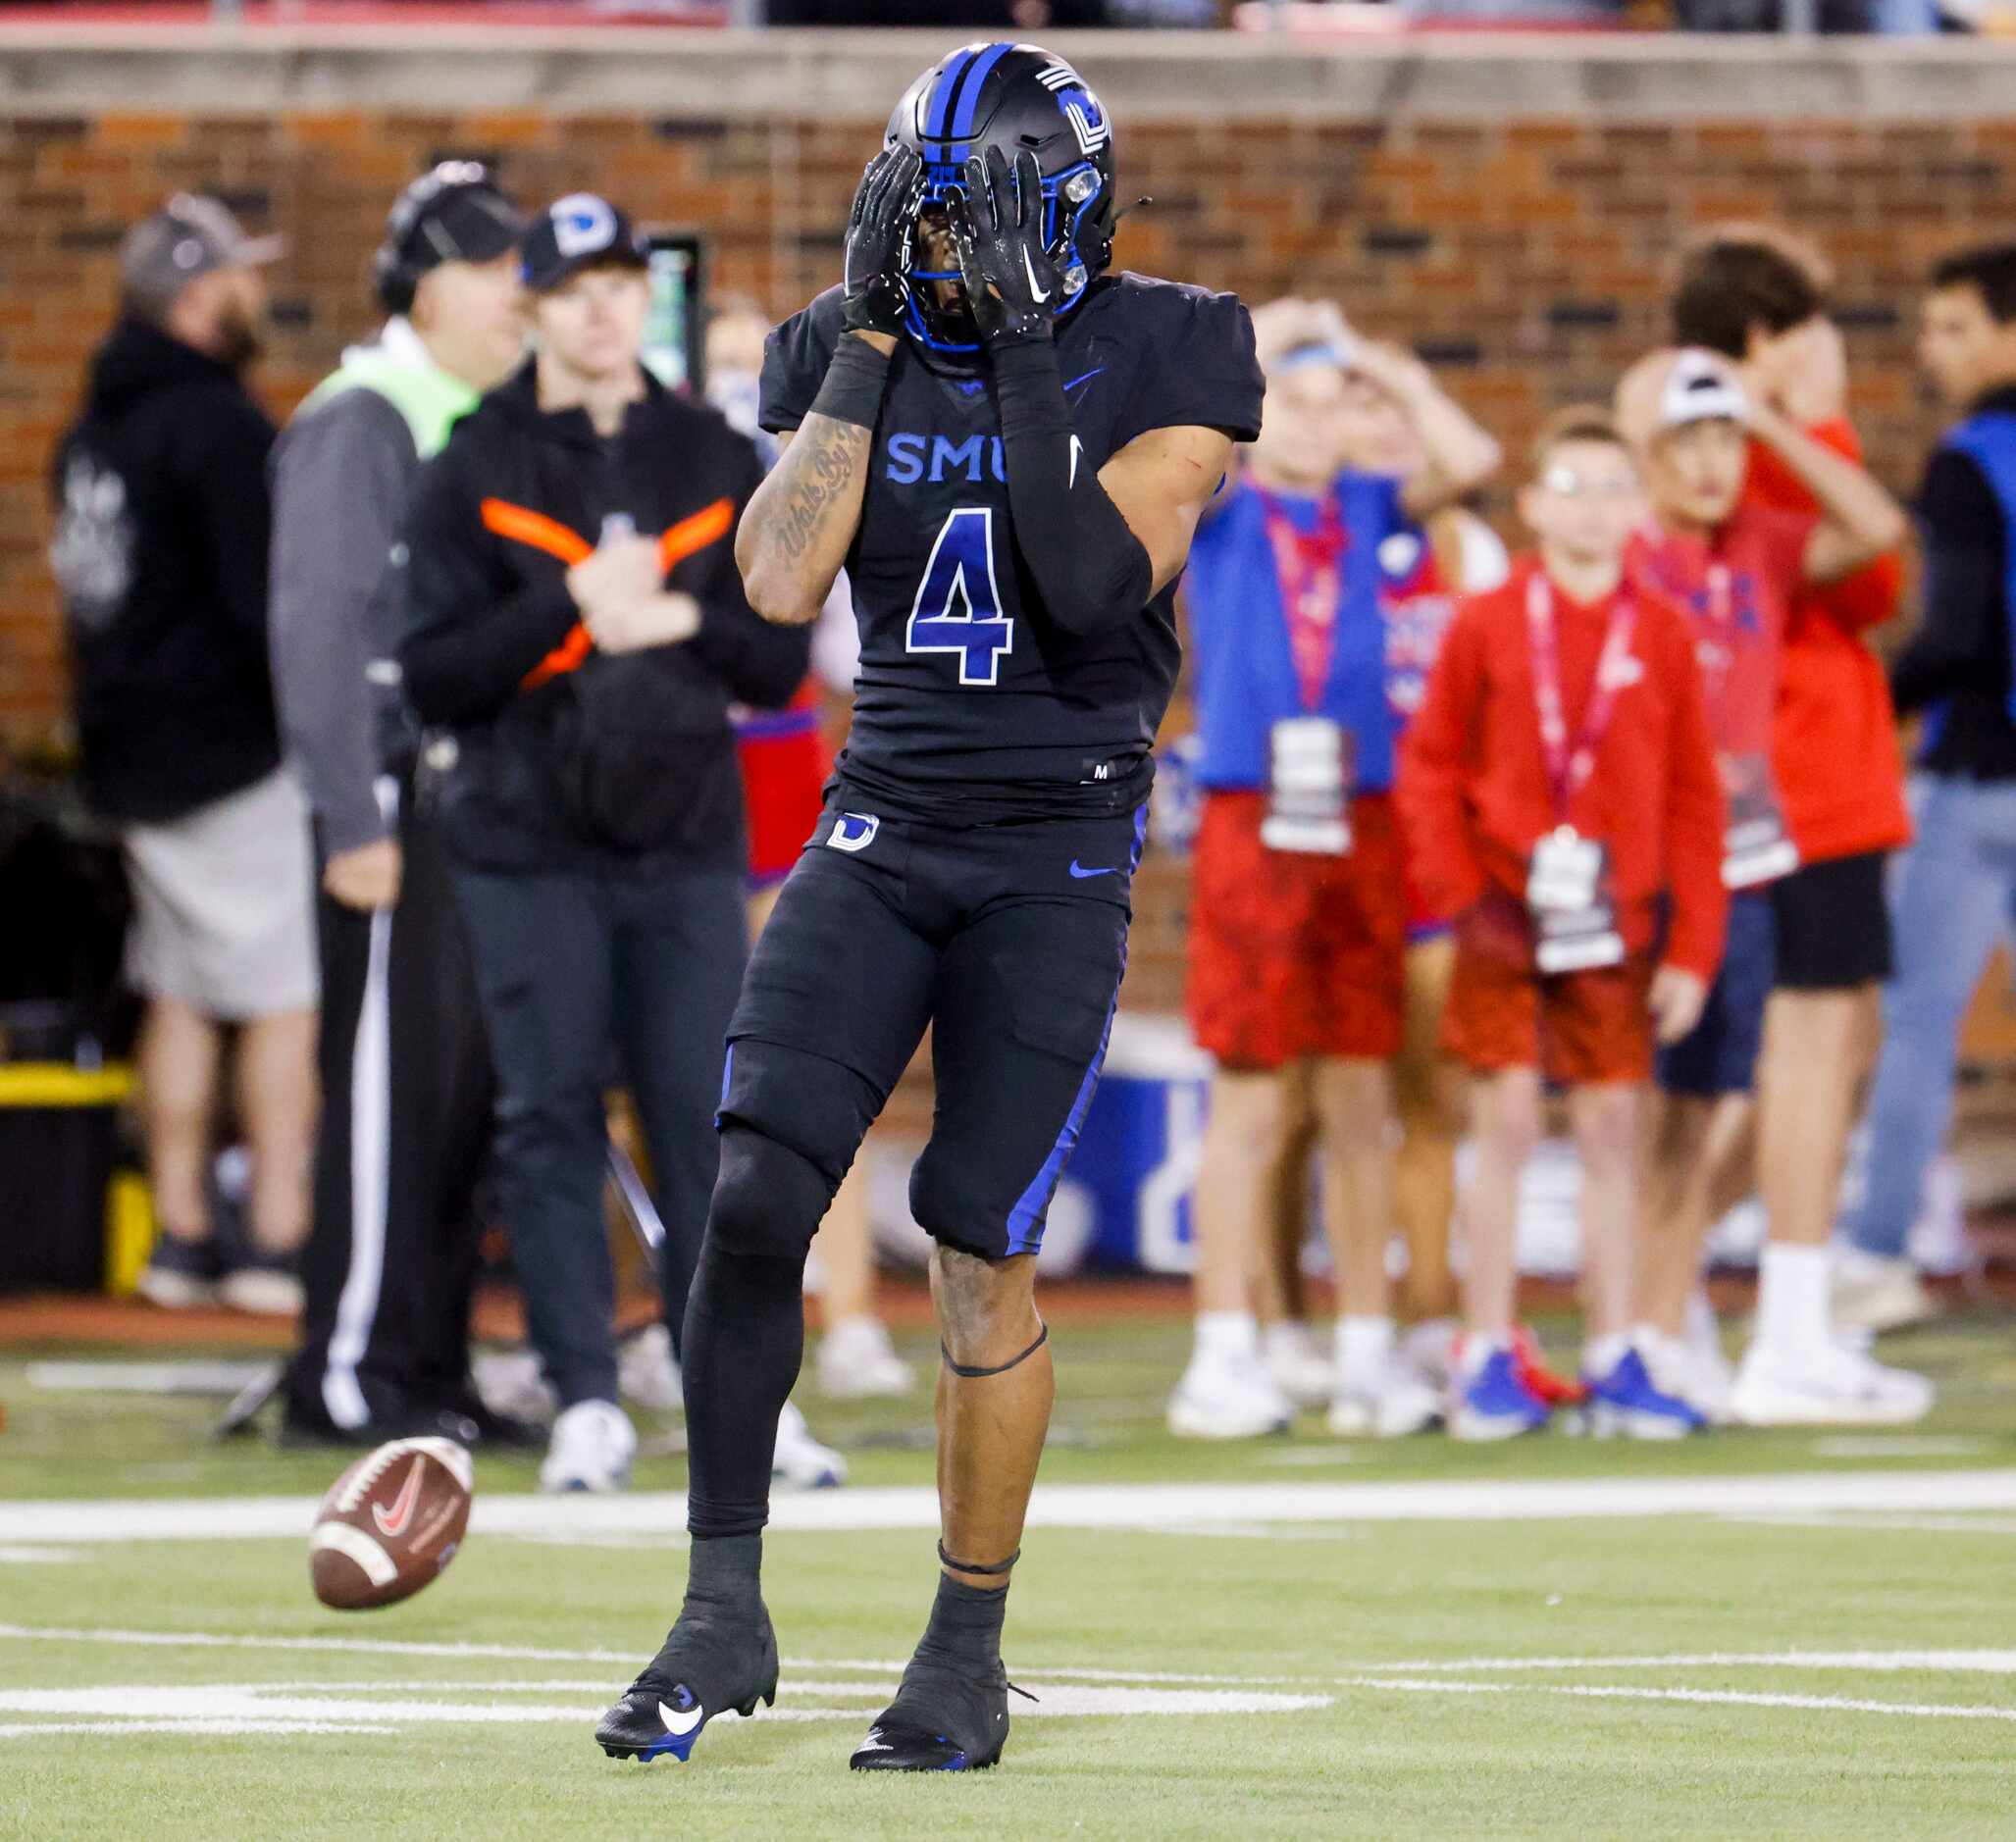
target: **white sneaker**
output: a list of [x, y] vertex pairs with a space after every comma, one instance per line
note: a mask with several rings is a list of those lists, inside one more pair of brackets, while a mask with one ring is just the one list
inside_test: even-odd
[[541, 1490], [551, 1493], [607, 1493], [626, 1489], [637, 1441], [631, 1422], [619, 1407], [609, 1401], [583, 1401], [562, 1411], [554, 1422], [540, 1475]]
[[1169, 1404], [1166, 1416], [1170, 1431], [1181, 1437], [1211, 1440], [1248, 1439], [1286, 1431], [1293, 1422], [1295, 1407], [1258, 1356], [1237, 1357], [1200, 1352], [1194, 1355]]
[[1298, 1408], [1320, 1407], [1331, 1399], [1335, 1378], [1331, 1362], [1323, 1356], [1312, 1327], [1305, 1322], [1283, 1321], [1268, 1325], [1263, 1333], [1266, 1366], [1277, 1389]]
[[840, 1454], [819, 1444], [812, 1436], [801, 1412], [788, 1401], [780, 1414], [772, 1470], [773, 1480], [795, 1489], [832, 1488], [846, 1483], [849, 1468]]
[[472, 1377], [480, 1399], [491, 1412], [519, 1420], [545, 1422], [554, 1418], [558, 1405], [556, 1396], [545, 1380], [538, 1354], [528, 1349], [477, 1353], [472, 1359]]
[[1734, 1419], [1751, 1426], [1905, 1424], [1922, 1418], [1934, 1406], [1936, 1391], [1927, 1377], [1881, 1365], [1865, 1355], [1834, 1342], [1782, 1354], [1758, 1342], [1753, 1343], [1739, 1370], [1731, 1403]]
[[285, 1261], [257, 1258], [228, 1271], [218, 1284], [218, 1300], [234, 1310], [254, 1315], [298, 1316], [303, 1306], [304, 1295], [301, 1281]]
[[1656, 1390], [1683, 1401], [1712, 1425], [1729, 1425], [1732, 1417], [1731, 1401], [1735, 1375], [1718, 1346], [1666, 1336], [1642, 1327], [1633, 1337]]
[[1442, 1417], [1442, 1395], [1404, 1360], [1395, 1356], [1368, 1374], [1342, 1375], [1328, 1410], [1328, 1431], [1342, 1437], [1401, 1438], [1428, 1429]]
[[1400, 1340], [1400, 1352], [1403, 1358], [1415, 1372], [1433, 1387], [1446, 1391], [1452, 1383], [1457, 1367], [1457, 1348], [1461, 1340], [1462, 1326], [1456, 1318], [1439, 1318], [1422, 1322], [1412, 1327]]
[[885, 1326], [873, 1317], [854, 1317], [833, 1325], [820, 1340], [815, 1358], [817, 1383], [821, 1393], [832, 1399], [859, 1399], [903, 1396], [911, 1390], [915, 1380], [912, 1368], [896, 1354]]
[[654, 1323], [620, 1342], [618, 1352], [618, 1393], [645, 1408], [659, 1413], [683, 1412], [683, 1380], [667, 1329], [662, 1323]]
[[1871, 1254], [1851, 1246], [1836, 1250], [1832, 1288], [1832, 1319], [1838, 1328], [1883, 1333], [1929, 1320], [1939, 1314], [1939, 1305], [1922, 1282], [1913, 1261]]

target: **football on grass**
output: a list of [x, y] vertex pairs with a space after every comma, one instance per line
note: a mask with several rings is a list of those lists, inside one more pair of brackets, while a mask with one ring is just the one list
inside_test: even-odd
[[446, 1438], [427, 1437], [390, 1441], [362, 1458], [336, 1481], [321, 1505], [310, 1540], [311, 1578], [316, 1596], [325, 1606], [338, 1610], [373, 1610], [407, 1598], [437, 1578], [456, 1553], [466, 1529], [472, 1499], [472, 1464], [468, 1450]]

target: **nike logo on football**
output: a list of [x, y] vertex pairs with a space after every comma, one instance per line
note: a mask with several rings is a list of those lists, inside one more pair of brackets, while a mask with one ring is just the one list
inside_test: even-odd
[[1086, 868], [1074, 859], [1069, 866], [1069, 873], [1072, 878], [1078, 880], [1085, 880], [1117, 873], [1116, 867]]
[[661, 1701], [658, 1710], [667, 1732], [676, 1738], [684, 1738], [694, 1733], [699, 1726], [704, 1716], [703, 1705], [697, 1702], [692, 1710], [683, 1714], [676, 1714]]
[[382, 1536], [388, 1539], [396, 1539], [404, 1533], [412, 1518], [418, 1504], [422, 1471], [426, 1461], [424, 1456], [416, 1454], [396, 1500], [389, 1510], [378, 1504], [373, 1505], [373, 1517]]
[[1033, 263], [1029, 252], [1026, 247], [1022, 251], [1026, 274], [1033, 301], [1037, 304], [1042, 304], [1050, 298], [1050, 291], [1039, 286], [1033, 268]]

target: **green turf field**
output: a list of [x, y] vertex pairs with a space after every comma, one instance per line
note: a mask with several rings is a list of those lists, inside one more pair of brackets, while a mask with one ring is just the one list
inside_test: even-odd
[[1009, 1614], [1009, 1673], [1028, 1690], [1002, 1768], [964, 1780], [861, 1779], [844, 1766], [920, 1626], [932, 1575], [924, 1399], [812, 1414], [850, 1452], [855, 1486], [780, 1503], [767, 1586], [787, 1663], [776, 1713], [709, 1726], [690, 1765], [618, 1765], [592, 1746], [593, 1719], [659, 1640], [682, 1584], [674, 1455], [645, 1462], [636, 1497], [588, 1506], [523, 1497], [533, 1466], [479, 1459], [479, 1523], [444, 1580], [402, 1608], [345, 1617], [312, 1602], [297, 1525], [336, 1468], [324, 1459], [204, 1445], [207, 1403], [53, 1395], [29, 1386], [23, 1356], [0, 1364], [0, 1837], [357, 1837], [801, 1836], [2011, 1835], [2016, 1825], [2016, 1344], [2003, 1320], [1954, 1320], [1886, 1346], [1945, 1384], [1938, 1418], [1907, 1433], [1726, 1435], [1673, 1450], [1544, 1438], [1491, 1451], [1298, 1439], [1225, 1450], [1177, 1446], [1159, 1427], [1183, 1330], [1165, 1322], [1060, 1333], [1060, 1425]]

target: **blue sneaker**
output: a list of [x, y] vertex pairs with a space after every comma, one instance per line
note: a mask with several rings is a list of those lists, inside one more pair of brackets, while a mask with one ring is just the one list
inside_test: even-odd
[[1462, 1441], [1492, 1441], [1514, 1437], [1539, 1429], [1547, 1423], [1552, 1409], [1525, 1380], [1515, 1353], [1508, 1348], [1494, 1351], [1480, 1367], [1466, 1377], [1460, 1370], [1448, 1422], [1449, 1435]]
[[1680, 1439], [1706, 1426], [1706, 1417], [1686, 1401], [1660, 1391], [1654, 1384], [1639, 1352], [1628, 1348], [1607, 1376], [1583, 1375], [1589, 1394], [1587, 1412], [1589, 1430], [1594, 1437], [1624, 1437], [1647, 1440]]

